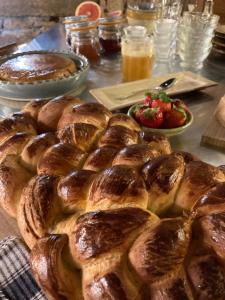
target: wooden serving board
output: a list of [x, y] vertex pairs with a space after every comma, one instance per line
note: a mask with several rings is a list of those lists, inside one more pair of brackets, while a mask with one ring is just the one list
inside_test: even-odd
[[220, 148], [225, 149], [225, 127], [222, 126], [219, 122], [214, 114], [211, 120], [202, 136], [201, 142], [205, 144], [207, 144]]

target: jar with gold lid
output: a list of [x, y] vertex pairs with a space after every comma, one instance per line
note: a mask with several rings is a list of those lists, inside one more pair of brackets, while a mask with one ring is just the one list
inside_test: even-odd
[[71, 47], [73, 52], [77, 54], [81, 54], [88, 58], [89, 61], [93, 64], [98, 63], [100, 59], [100, 45], [98, 35], [98, 29], [97, 31], [98, 22], [96, 21], [89, 21], [85, 22], [82, 22], [73, 26], [73, 28], [71, 28]]
[[64, 18], [63, 22], [65, 26], [66, 36], [66, 40], [69, 46], [71, 46], [71, 33], [70, 31], [73, 26], [79, 23], [86, 21], [88, 21], [88, 17], [85, 15], [81, 16], [69, 16]]
[[103, 52], [107, 54], [112, 54], [117, 53], [121, 51], [121, 40], [122, 30], [124, 26], [125, 22], [125, 19], [121, 16], [106, 16], [108, 17], [100, 18], [99, 21], [99, 27], [98, 25], [99, 31], [99, 39], [101, 47]]
[[138, 1], [128, 1], [127, 14], [127, 16], [128, 24], [132, 26], [143, 26], [147, 28], [148, 33], [153, 33], [154, 29], [155, 21], [160, 17], [162, 10], [162, 1], [160, 0], [142, 0]]

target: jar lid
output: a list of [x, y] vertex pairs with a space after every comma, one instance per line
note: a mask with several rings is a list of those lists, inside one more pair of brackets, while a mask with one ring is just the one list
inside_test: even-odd
[[79, 23], [84, 21], [88, 21], [88, 17], [86, 15], [82, 15], [80, 16], [69, 16], [64, 18], [63, 22], [64, 24], [68, 24]]
[[96, 21], [84, 21], [86, 22], [82, 22], [75, 24], [74, 25], [71, 29], [71, 31], [79, 32], [82, 31], [86, 31], [94, 29], [96, 29], [98, 25], [98, 22]]
[[124, 32], [126, 36], [130, 38], [139, 39], [143, 38], [147, 36], [147, 31], [146, 27], [142, 26], [128, 26], [124, 28]]
[[99, 26], [111, 26], [113, 25], [125, 23], [125, 18], [124, 18], [121, 16], [109, 16], [101, 18], [99, 20]]

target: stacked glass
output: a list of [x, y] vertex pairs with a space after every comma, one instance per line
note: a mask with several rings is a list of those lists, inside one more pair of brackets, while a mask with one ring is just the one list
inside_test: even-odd
[[217, 26], [219, 20], [219, 16], [215, 15], [211, 15], [197, 12], [184, 12], [183, 16], [180, 20], [178, 29], [177, 38], [178, 43], [177, 47], [177, 51], [181, 61], [181, 66], [185, 69], [194, 70], [198, 70], [202, 68], [204, 61], [208, 56], [212, 46], [212, 39], [214, 35], [214, 31]]
[[180, 0], [162, 0], [161, 17], [155, 21], [155, 25], [154, 36], [155, 46], [156, 62], [169, 62], [175, 58], [176, 46], [176, 38], [178, 19], [180, 15], [181, 11], [181, 5]]

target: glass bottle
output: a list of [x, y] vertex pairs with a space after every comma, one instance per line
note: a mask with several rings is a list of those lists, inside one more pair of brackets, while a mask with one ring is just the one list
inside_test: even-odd
[[99, 31], [99, 39], [101, 47], [103, 52], [107, 54], [113, 54], [121, 51], [121, 43], [122, 29], [125, 22], [124, 18], [120, 16], [110, 16], [108, 17], [100, 18], [99, 21], [99, 27], [98, 25]]
[[151, 74], [154, 62], [153, 41], [152, 37], [147, 34], [147, 29], [142, 26], [129, 26], [124, 29], [124, 34], [122, 38], [122, 61], [123, 81], [131, 81], [149, 78]]
[[63, 22], [65, 26], [66, 36], [66, 40], [69, 46], [71, 46], [71, 33], [70, 31], [72, 27], [76, 24], [77, 24], [81, 22], [88, 21], [88, 17], [86, 16], [67, 16], [69, 17], [65, 17]]
[[73, 52], [77, 54], [81, 54], [88, 58], [91, 64], [94, 64], [99, 62], [100, 58], [100, 46], [97, 27], [98, 23], [95, 21], [87, 21], [89, 22], [84, 22], [74, 25], [71, 29], [72, 46], [71, 47]]

